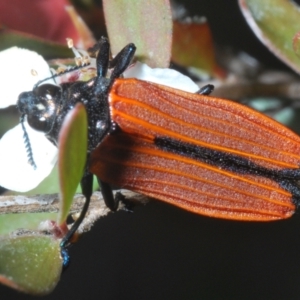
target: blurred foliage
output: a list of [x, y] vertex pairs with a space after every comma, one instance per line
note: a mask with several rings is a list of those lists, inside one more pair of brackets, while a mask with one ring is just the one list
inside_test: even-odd
[[51, 292], [59, 280], [62, 269], [62, 260], [60, 250], [59, 241], [53, 239], [53, 238], [41, 235], [37, 236], [30, 233], [24, 233], [14, 237], [5, 237], [0, 240], [0, 282], [12, 287], [20, 291], [36, 295], [45, 295]]
[[[172, 53], [172, 59], [188, 73], [190, 67], [197, 68], [208, 74], [208, 77], [222, 84], [231, 76], [230, 71], [221, 68], [217, 62], [214, 43], [208, 23], [199, 20], [182, 23], [175, 21], [172, 34], [171, 10], [168, 1], [156, 0], [151, 2], [133, 1], [104, 0], [105, 19], [103, 10], [98, 1], [88, 0], [72, 0], [75, 6], [96, 37], [109, 34], [113, 55], [130, 42], [134, 42], [137, 46], [137, 56], [154, 67], [167, 67], [170, 61], [171, 53], [171, 43], [173, 38]], [[5, 235], [0, 242], [0, 281], [11, 286], [23, 291], [35, 294], [48, 294], [58, 282], [62, 267], [62, 259], [60, 253], [59, 240], [53, 235], [47, 237], [37, 233], [21, 235], [17, 237], [7, 235], [18, 228], [36, 229], [41, 221], [56, 218], [56, 214], [24, 214], [0, 216], [0, 234]], [[292, 68], [299, 73], [300, 68], [299, 55], [299, 10], [291, 1], [277, 0], [240, 0], [240, 5], [245, 16], [252, 29], [265, 45], [275, 54]], [[69, 138], [68, 145], [59, 154], [63, 156], [61, 170], [61, 193], [64, 199], [60, 216], [60, 223], [64, 222], [68, 214], [73, 195], [81, 177], [86, 155], [86, 121], [80, 111], [80, 121], [73, 121], [73, 134], [68, 133]], [[0, 24], [0, 50], [16, 45], [37, 51], [47, 58], [62, 58], [73, 57], [73, 53], [62, 43], [54, 40], [46, 39], [15, 29]], [[299, 119], [299, 115], [295, 114], [295, 110], [287, 105], [281, 105], [283, 101], [277, 98], [256, 98], [248, 101], [250, 105], [275, 117], [286, 124]], [[28, 193], [51, 193], [58, 191], [57, 172], [55, 168], [50, 176], [44, 180], [41, 185]], [[93, 39], [80, 23], [80, 19], [76, 14], [74, 19], [69, 21], [75, 23], [76, 33], [73, 38], [80, 36], [82, 45], [88, 45]], [[0, 135], [16, 122], [16, 115], [12, 113], [10, 108], [0, 114]], [[45, 11], [55, 24], [56, 14], [50, 11]], [[38, 20], [28, 19], [36, 24]], [[105, 20], [109, 29], [105, 29]]]
[[269, 49], [275, 55], [289, 66], [296, 72], [300, 73], [300, 62], [299, 58], [295, 53], [293, 45], [293, 40], [299, 31], [299, 27], [300, 11], [298, 6], [292, 1], [280, 0], [266, 0], [262, 1], [258, 0], [239, 0], [240, 7], [248, 24], [256, 35]]

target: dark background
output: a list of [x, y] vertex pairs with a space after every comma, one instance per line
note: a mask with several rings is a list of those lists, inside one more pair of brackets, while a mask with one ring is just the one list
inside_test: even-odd
[[[134, 213], [120, 212], [109, 216], [97, 222], [92, 231], [84, 236], [70, 251], [72, 261], [68, 270], [64, 273], [60, 282], [54, 292], [45, 299], [185, 299], [300, 299], [300, 217], [297, 212], [290, 220], [267, 223], [253, 223], [218, 220], [192, 214], [162, 203], [153, 202], [144, 207], [137, 208]], [[260, 60], [269, 67], [282, 68], [283, 66], [254, 36], [245, 22], [235, 1], [197, 0], [184, 1], [187, 8], [194, 14], [207, 16], [215, 41], [220, 45], [230, 45], [239, 50], [244, 50]], [[0, 299], [30, 299], [33, 297], [18, 293], [0, 285]]]

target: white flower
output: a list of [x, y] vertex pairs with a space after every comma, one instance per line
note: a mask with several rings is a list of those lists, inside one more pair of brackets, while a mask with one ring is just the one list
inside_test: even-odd
[[[29, 191], [34, 188], [45, 178], [49, 175], [57, 160], [57, 149], [52, 143], [48, 141], [44, 134], [31, 129], [29, 125], [25, 122], [26, 129], [30, 140], [34, 160], [37, 167], [35, 170], [29, 163], [23, 137], [23, 131], [20, 124], [7, 132], [5, 134], [0, 141], [0, 185], [8, 189], [21, 192]], [[29, 91], [33, 89], [34, 85], [37, 81], [51, 76], [48, 65], [41, 56], [31, 51], [14, 47], [4, 51], [0, 52], [0, 57], [1, 73], [0, 108], [16, 104], [19, 94], [24, 91]], [[136, 78], [153, 82], [179, 89], [191, 92], [196, 92], [199, 88], [192, 80], [176, 71], [169, 69], [152, 69], [146, 65], [141, 63], [136, 63], [133, 67], [129, 68], [123, 75], [127, 78]], [[33, 76], [32, 70], [36, 70], [37, 76]]]
[[[23, 137], [24, 133], [20, 124], [7, 132], [5, 134], [0, 141], [0, 185], [8, 189], [23, 192], [30, 190], [37, 186], [43, 179], [49, 175], [57, 159], [57, 148], [49, 141], [45, 137], [43, 133], [34, 130], [25, 122], [24, 124], [28, 133], [35, 161], [37, 165], [36, 171], [29, 163]], [[28, 91], [32, 90], [35, 83], [40, 80], [51, 76], [48, 64], [41, 56], [34, 52], [24, 49], [14, 47], [0, 52], [0, 63], [1, 67], [0, 78], [1, 82], [0, 97], [0, 108], [16, 104], [19, 94], [24, 91]]]
[[143, 63], [137, 62], [135, 65], [124, 72], [124, 78], [137, 78], [141, 80], [149, 81], [155, 83], [167, 86], [189, 92], [194, 93], [199, 90], [199, 86], [194, 83], [189, 77], [185, 76], [178, 72], [172, 69], [162, 68], [157, 68], [153, 69]]
[[28, 158], [23, 137], [24, 132], [20, 124], [7, 132], [5, 134], [0, 141], [0, 185], [8, 189], [23, 192], [33, 189], [45, 178], [49, 175], [57, 160], [57, 148], [47, 139], [45, 137], [44, 133], [33, 130], [25, 121], [25, 125], [30, 141], [34, 159], [37, 168], [35, 170], [28, 162]]

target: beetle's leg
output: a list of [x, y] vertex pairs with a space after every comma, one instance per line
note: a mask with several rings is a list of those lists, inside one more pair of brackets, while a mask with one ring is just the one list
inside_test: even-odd
[[120, 76], [126, 69], [129, 65], [135, 53], [136, 47], [133, 43], [131, 43], [126, 46], [118, 53], [114, 59], [110, 61], [109, 67], [111, 68], [114, 67], [111, 77], [112, 81]]
[[65, 247], [61, 247], [61, 253], [62, 261], [63, 271], [65, 271], [68, 267], [70, 263], [70, 257], [68, 251]]
[[107, 183], [103, 181], [99, 178], [97, 178], [98, 180], [99, 185], [101, 189], [102, 196], [105, 203], [108, 208], [113, 211], [116, 211], [118, 207], [120, 199], [120, 196], [117, 195], [121, 193], [119, 193], [114, 197], [110, 184]]
[[65, 248], [69, 243], [75, 233], [82, 222], [85, 216], [89, 206], [90, 200], [92, 194], [93, 180], [93, 174], [92, 174], [88, 172], [88, 173], [85, 174], [81, 180], [81, 184], [82, 192], [86, 199], [84, 205], [78, 218], [74, 223], [70, 229], [62, 240], [60, 244], [61, 248]]
[[214, 86], [210, 84], [208, 84], [200, 88], [200, 90], [196, 92], [197, 94], [204, 95], [208, 95], [214, 90]]
[[133, 212], [133, 210], [134, 204], [126, 199], [124, 195], [118, 191], [114, 197], [111, 187], [108, 183], [104, 182], [99, 178], [98, 177], [98, 182], [101, 189], [102, 196], [105, 203], [108, 208], [113, 211], [117, 211], [119, 203], [121, 202], [124, 204], [124, 208], [122, 208], [128, 212]]

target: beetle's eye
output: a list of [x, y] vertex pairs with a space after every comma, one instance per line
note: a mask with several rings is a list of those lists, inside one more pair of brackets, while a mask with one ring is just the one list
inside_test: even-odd
[[17, 105], [21, 114], [27, 115], [27, 120], [30, 126], [35, 129], [40, 131], [47, 132], [51, 130], [55, 117], [57, 105], [59, 105], [60, 95], [60, 87], [53, 85], [49, 84], [45, 84], [36, 88], [31, 92], [23, 92], [19, 97]]
[[28, 113], [30, 110], [31, 103], [35, 102], [34, 101], [32, 92], [24, 92], [20, 94], [18, 99], [17, 106], [21, 114], [28, 114]]

